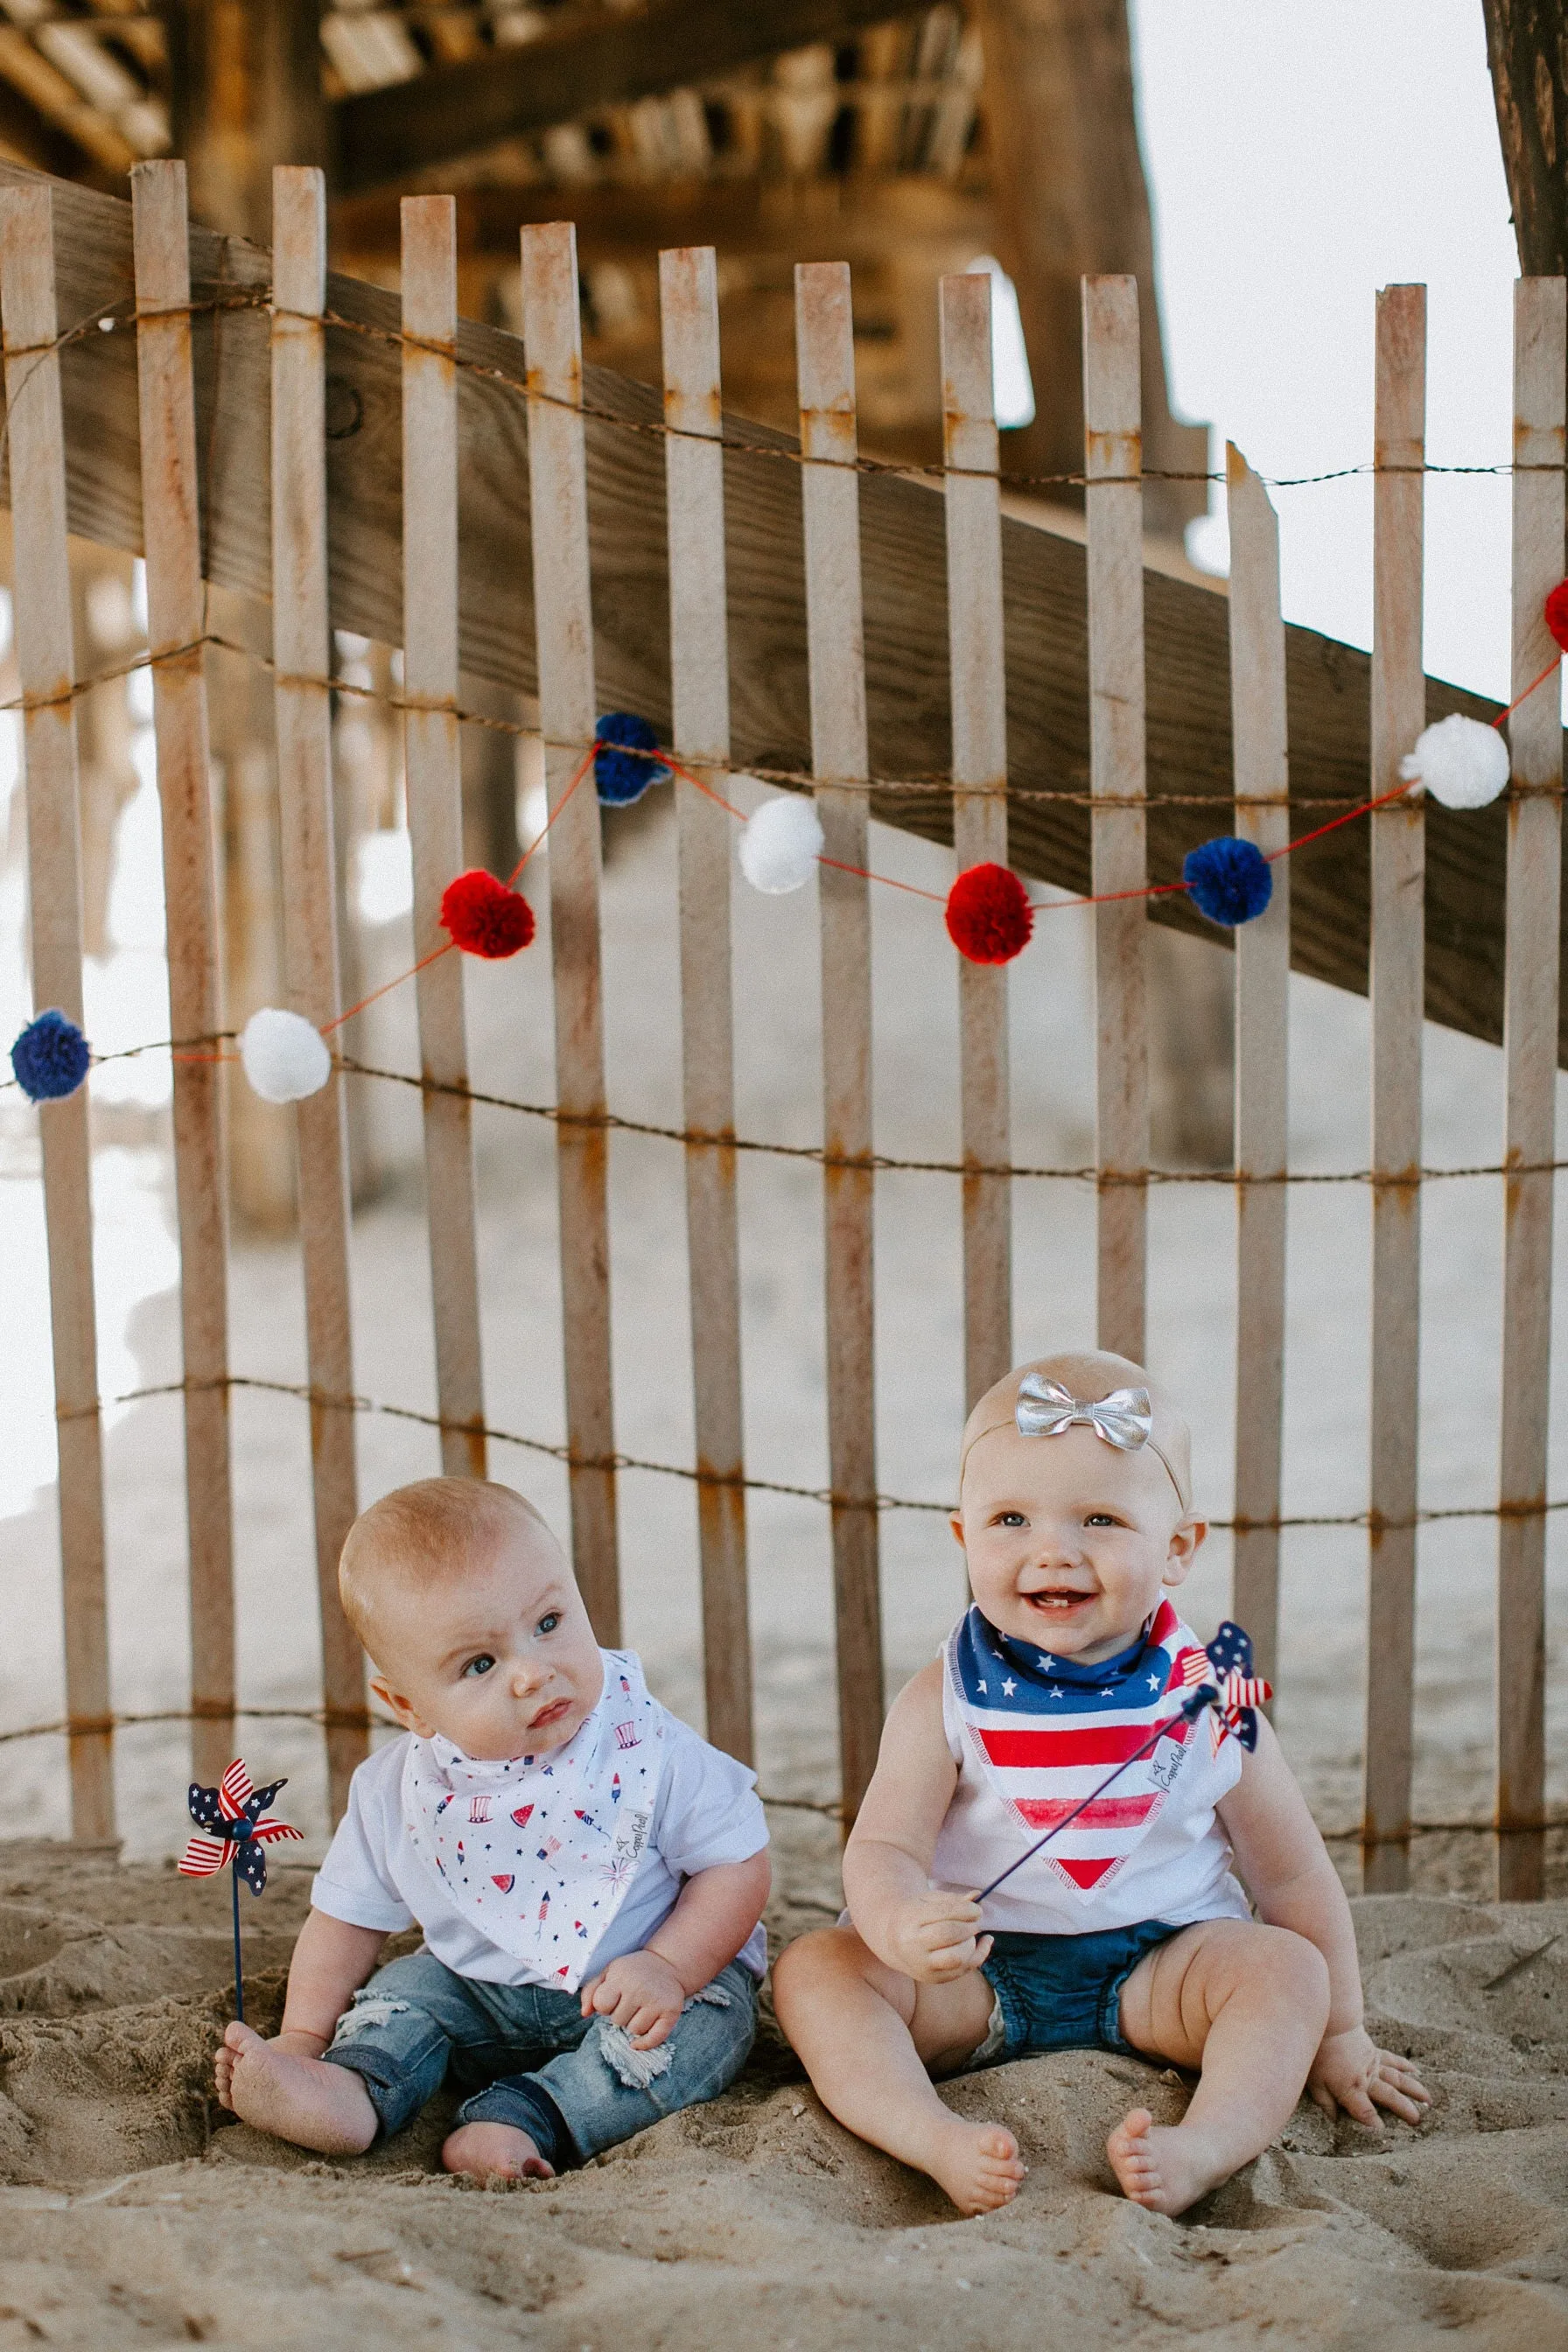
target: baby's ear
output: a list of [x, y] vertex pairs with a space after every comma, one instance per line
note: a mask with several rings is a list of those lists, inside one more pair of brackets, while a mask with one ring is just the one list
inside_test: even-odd
[[1208, 1531], [1207, 1523], [1188, 1515], [1178, 1523], [1171, 1537], [1162, 1580], [1166, 1587], [1176, 1588], [1185, 1580], [1197, 1552], [1205, 1539]]
[[950, 1517], [949, 1524], [952, 1534], [962, 1549], [965, 1545], [961, 1514], [956, 1512]]
[[402, 1727], [427, 1739], [433, 1730], [417, 1713], [409, 1701], [391, 1688], [384, 1675], [376, 1672], [370, 1677], [369, 1686], [371, 1693], [395, 1718]]

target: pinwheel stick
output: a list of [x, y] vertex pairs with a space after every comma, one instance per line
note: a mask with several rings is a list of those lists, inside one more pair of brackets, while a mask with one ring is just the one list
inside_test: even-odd
[[242, 1967], [241, 1924], [239, 1895], [239, 1857], [237, 1852], [230, 1869], [232, 1906], [235, 1992], [235, 2017], [242, 2025], [245, 2021]]
[[[1121, 1763], [1070, 1811], [976, 1895], [975, 1901], [983, 1903], [995, 1889], [1074, 1822], [1123, 1774], [1151, 1753], [1173, 1727], [1169, 1722], [1160, 1725], [1145, 1743]], [[1217, 1685], [1206, 1683], [1194, 1688], [1182, 1703], [1179, 1717], [1191, 1725], [1208, 1707], [1218, 1704], [1221, 1695]]]

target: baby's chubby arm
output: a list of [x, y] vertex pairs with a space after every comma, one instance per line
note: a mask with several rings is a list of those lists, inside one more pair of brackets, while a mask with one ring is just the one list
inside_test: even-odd
[[626, 2031], [636, 2049], [649, 2050], [663, 2042], [677, 2024], [686, 1998], [705, 1987], [742, 1950], [759, 1921], [771, 1886], [771, 1865], [766, 1847], [741, 1863], [718, 1864], [689, 1876], [670, 1913], [641, 1950], [620, 1957], [582, 1986], [582, 2013], [605, 2015]]
[[[283, 2021], [276, 2042], [279, 2047], [302, 2056], [318, 2058], [326, 2048], [339, 2017], [374, 1969], [386, 1933], [354, 1926], [312, 1908], [297, 1941], [291, 1959]], [[215, 2067], [220, 2102], [226, 2105], [236, 2053], [225, 2044], [216, 2053]]]
[[861, 1939], [885, 1964], [921, 1983], [946, 1983], [980, 1966], [990, 1952], [992, 1938], [980, 1933], [981, 1906], [970, 1895], [932, 1888], [930, 1875], [935, 1843], [957, 1784], [957, 1769], [942, 1727], [942, 1659], [937, 1658], [914, 1677], [896, 1699], [885, 1727], [877, 1768], [844, 1853], [843, 1878], [847, 1907]]
[[1241, 1876], [1265, 1923], [1292, 1930], [1318, 1947], [1329, 1968], [1331, 1999], [1328, 2023], [1307, 2084], [1312, 2099], [1331, 2116], [1341, 2106], [1364, 2126], [1376, 2126], [1378, 2105], [1415, 2125], [1430, 2099], [1409, 2061], [1379, 2049], [1364, 2029], [1362, 1983], [1348, 1901], [1315, 1823], [1268, 1720], [1259, 1716], [1257, 1751], [1244, 1756], [1241, 1780], [1217, 1809]]

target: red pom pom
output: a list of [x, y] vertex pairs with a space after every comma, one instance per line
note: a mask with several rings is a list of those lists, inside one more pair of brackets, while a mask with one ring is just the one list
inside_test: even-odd
[[440, 920], [457, 948], [487, 959], [507, 959], [530, 944], [535, 933], [535, 915], [525, 898], [480, 868], [459, 875], [447, 887], [441, 901]]
[[1020, 879], [1008, 868], [994, 863], [983, 863], [964, 871], [954, 881], [946, 903], [946, 927], [955, 946], [969, 961], [985, 964], [1003, 964], [1018, 955], [1032, 937], [1033, 908]]
[[1568, 580], [1564, 580], [1550, 592], [1544, 602], [1544, 618], [1550, 633], [1559, 646], [1568, 651]]

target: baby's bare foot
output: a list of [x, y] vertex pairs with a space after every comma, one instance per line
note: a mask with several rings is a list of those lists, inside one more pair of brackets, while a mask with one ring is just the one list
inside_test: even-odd
[[347, 2068], [278, 2049], [243, 2023], [229, 2024], [216, 2066], [221, 2100], [255, 2128], [324, 2154], [361, 2153], [369, 2147], [377, 2131], [377, 2116], [361, 2077]]
[[1019, 2158], [1017, 2142], [1011, 2132], [996, 2125], [969, 2123], [955, 2116], [934, 2136], [929, 2155], [922, 2161], [923, 2168], [936, 2180], [963, 2215], [972, 2216], [998, 2209], [1015, 2199], [1027, 2169]]
[[1231, 2167], [1216, 2162], [1207, 2138], [1190, 2126], [1158, 2127], [1148, 2110], [1131, 2109], [1108, 2139], [1106, 2151], [1121, 2189], [1130, 2200], [1167, 2215], [1179, 2215], [1227, 2176]]
[[442, 2163], [448, 2171], [487, 2179], [554, 2178], [552, 2167], [543, 2158], [532, 2138], [521, 2129], [496, 2123], [480, 2121], [461, 2126], [448, 2137], [442, 2148]]

